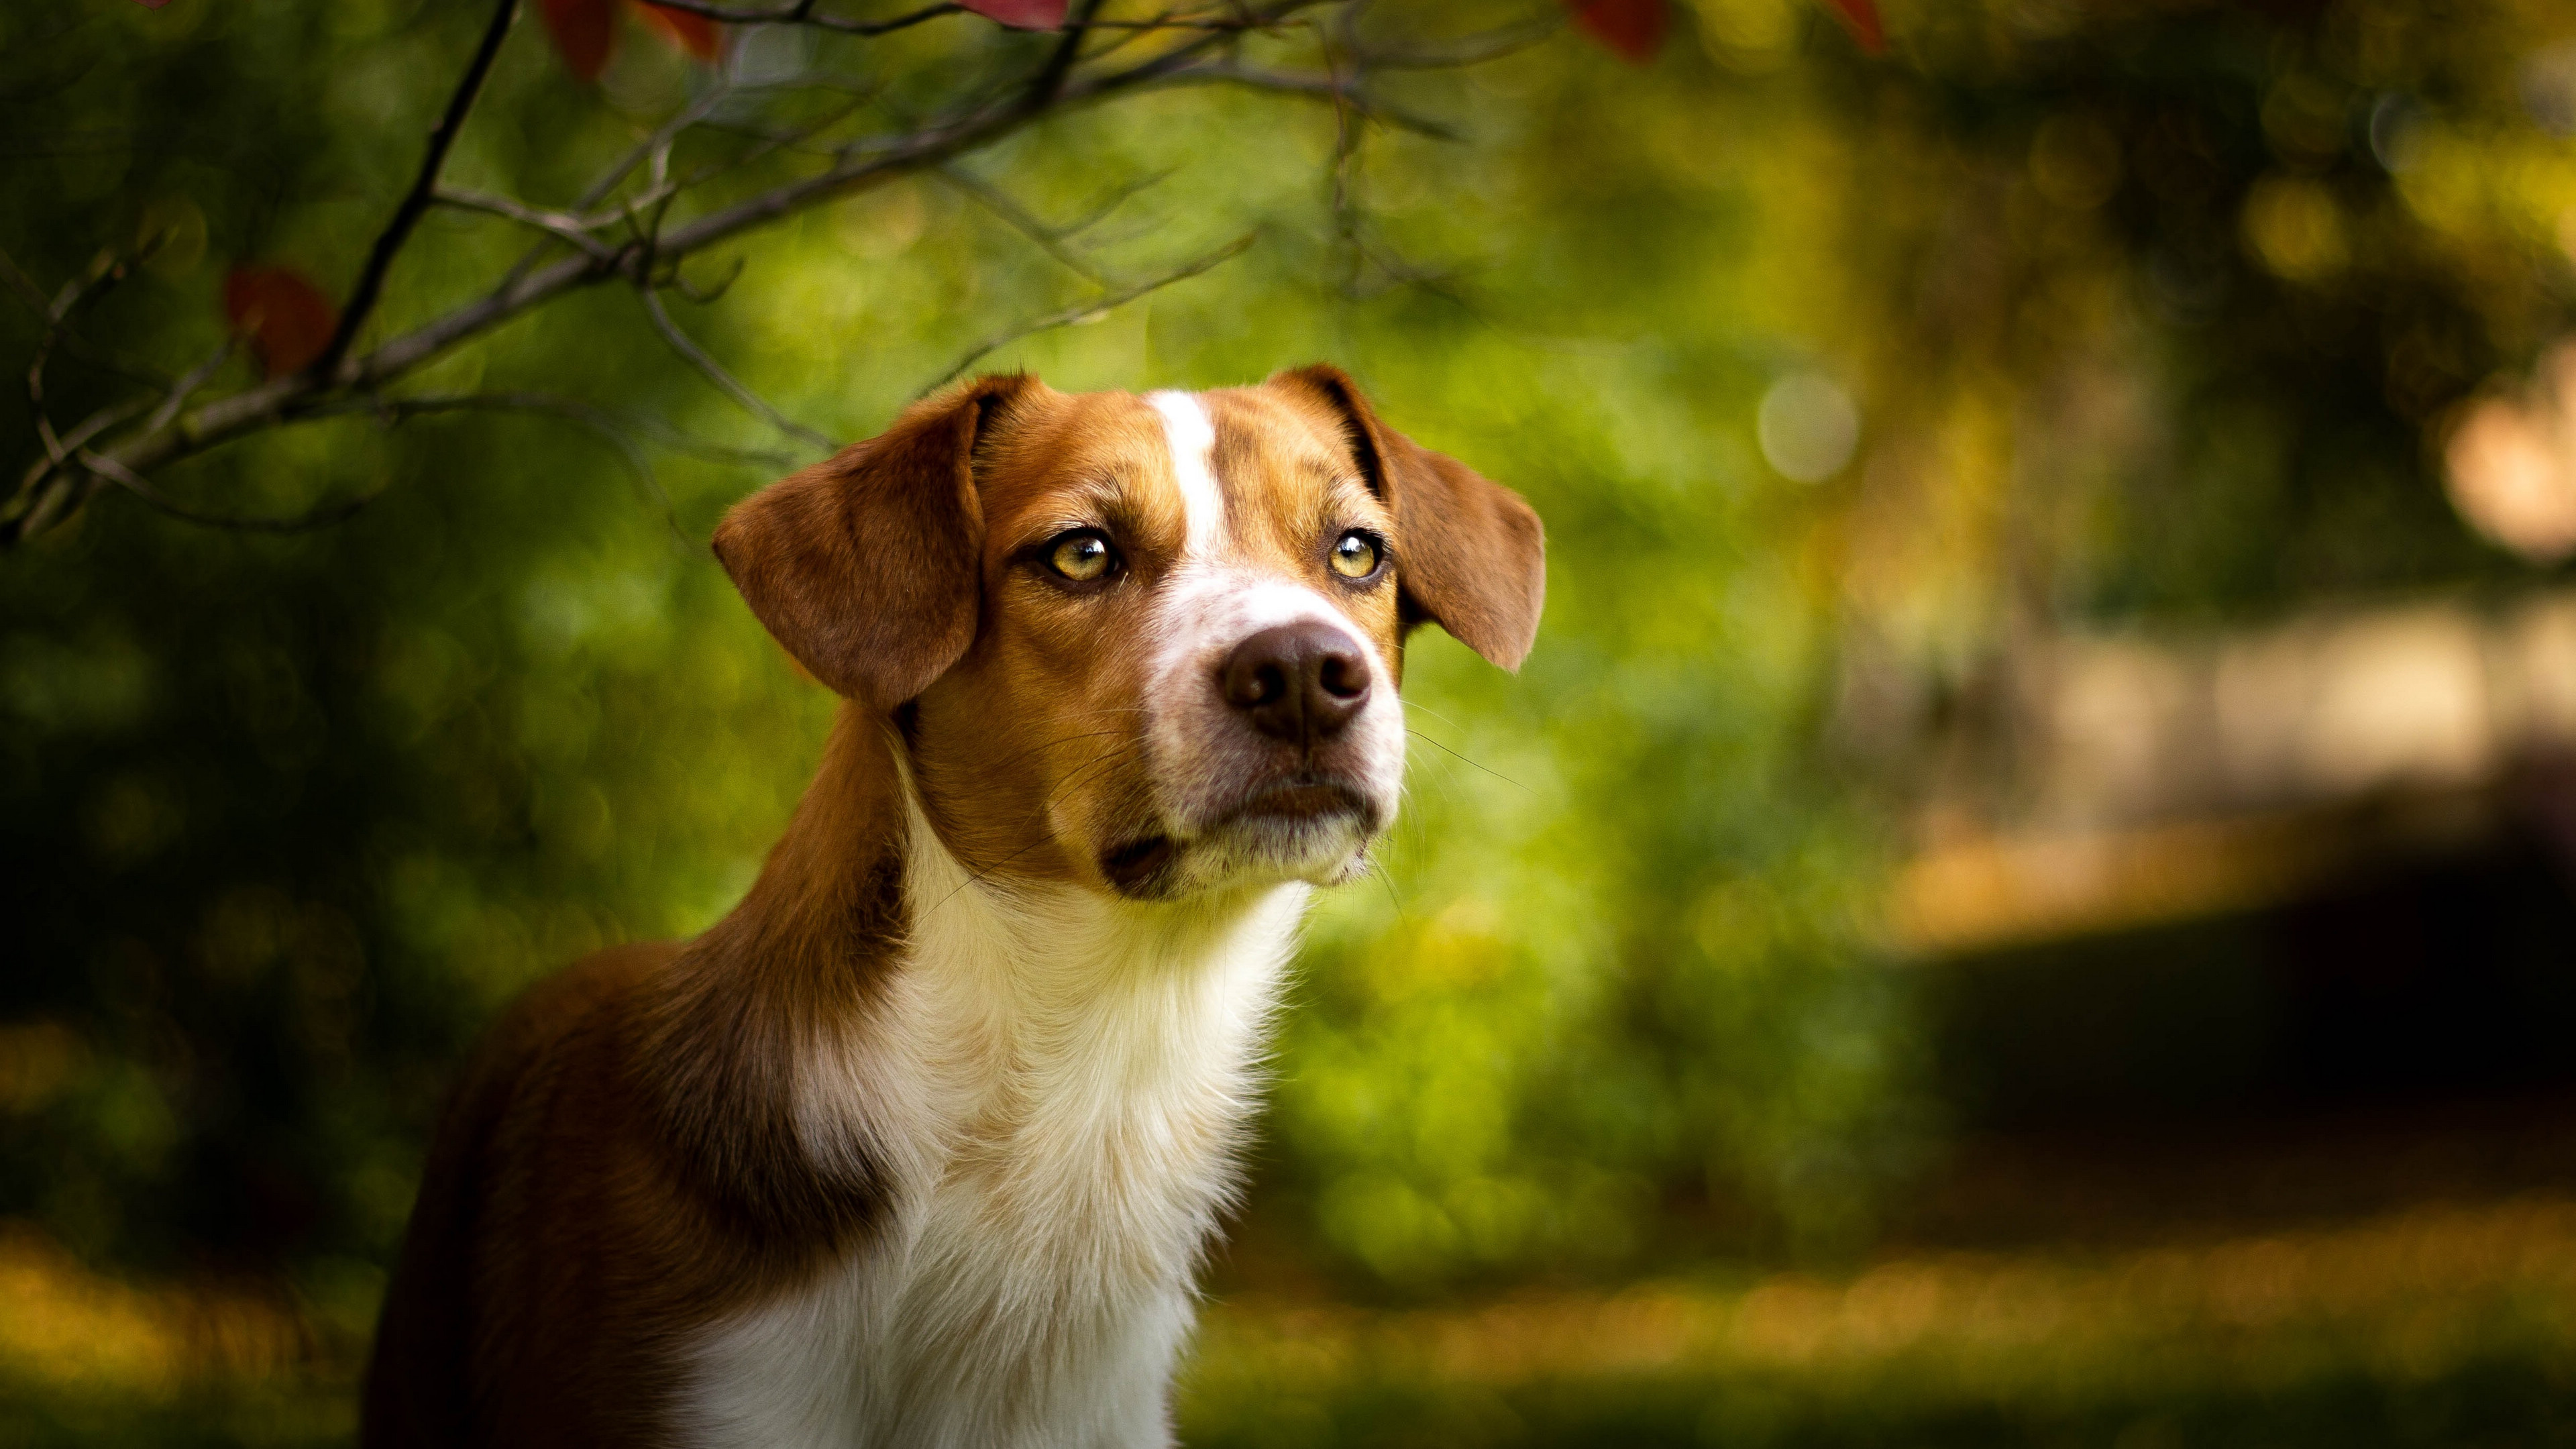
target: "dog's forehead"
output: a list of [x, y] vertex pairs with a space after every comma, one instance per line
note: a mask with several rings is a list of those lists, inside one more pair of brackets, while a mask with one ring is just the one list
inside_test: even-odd
[[1126, 391], [1073, 394], [1046, 392], [1021, 405], [980, 471], [979, 488], [989, 525], [1002, 542], [1019, 529], [1087, 521], [1112, 502], [1146, 528], [1178, 528], [1181, 504], [1170, 484], [1171, 457], [1162, 420], [1144, 398]]
[[1004, 549], [1023, 541], [1017, 535], [1084, 523], [1109, 514], [1143, 543], [1198, 557], [1260, 555], [1284, 549], [1303, 553], [1312, 533], [1340, 517], [1384, 527], [1385, 515], [1359, 475], [1357, 462], [1338, 420], [1317, 403], [1268, 385], [1203, 392], [1050, 394], [1015, 418], [984, 482], [987, 519]]

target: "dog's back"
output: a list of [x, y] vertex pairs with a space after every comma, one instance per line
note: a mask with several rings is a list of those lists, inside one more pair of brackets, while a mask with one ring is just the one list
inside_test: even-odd
[[[374, 1446], [452, 1446], [495, 1439], [573, 1443], [623, 1440], [652, 1421], [655, 1406], [625, 1398], [639, 1386], [600, 1374], [598, 1364], [627, 1350], [641, 1325], [582, 1311], [604, 1285], [581, 1280], [606, 1236], [636, 1215], [598, 1198], [651, 1194], [650, 1173], [602, 1173], [617, 1156], [647, 1157], [631, 1123], [620, 1120], [632, 1071], [622, 1055], [639, 989], [677, 953], [676, 943], [641, 943], [598, 953], [531, 990], [493, 1027], [453, 1095], [436, 1134], [379, 1331], [367, 1382], [362, 1439]], [[497, 1377], [479, 1371], [476, 1356], [509, 1360], [517, 1371]], [[546, 1192], [539, 1176], [585, 1188], [577, 1196]], [[531, 1328], [583, 1324], [577, 1335], [533, 1334]]]

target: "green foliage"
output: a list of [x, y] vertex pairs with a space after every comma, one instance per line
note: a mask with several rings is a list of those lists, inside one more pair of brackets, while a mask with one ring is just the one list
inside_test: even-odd
[[[1894, 59], [1865, 61], [1821, 15], [1768, 0], [1703, 0], [1652, 71], [1561, 42], [1405, 84], [1463, 143], [1379, 132], [1340, 178], [1360, 210], [1347, 228], [1331, 209], [1336, 122], [1328, 106], [1193, 90], [1078, 112], [966, 163], [1042, 217], [1075, 217], [1158, 175], [1079, 245], [1139, 276], [1257, 229], [1246, 258], [1087, 325], [1028, 339], [992, 359], [1069, 388], [1228, 384], [1321, 356], [1354, 370], [1394, 423], [1524, 490], [1551, 527], [1550, 613], [1526, 673], [1509, 679], [1431, 635], [1413, 646], [1414, 784], [1383, 876], [1328, 903], [1282, 1039], [1265, 1195], [1302, 1250], [1351, 1283], [1414, 1293], [1480, 1275], [1613, 1272], [1679, 1252], [1830, 1251], [1858, 1242], [1930, 1125], [1904, 987], [1872, 943], [1881, 829], [1819, 742], [1853, 628], [1929, 659], [1971, 658], [2013, 612], [2261, 609], [2306, 593], [2498, 575], [2428, 483], [2416, 427], [2555, 326], [2568, 288], [2541, 219], [2569, 202], [2566, 160], [2518, 116], [2512, 53], [2545, 19], [2339, 3], [2311, 16], [2235, 7], [1917, 7], [1890, 15]], [[181, 497], [275, 514], [380, 491], [345, 527], [286, 539], [201, 530], [106, 495], [61, 535], [0, 561], [0, 904], [13, 929], [0, 1013], [22, 1058], [0, 1121], [0, 1205], [103, 1261], [292, 1270], [315, 1301], [361, 1324], [447, 1070], [502, 1001], [601, 943], [699, 930], [741, 891], [811, 768], [829, 709], [744, 613], [700, 544], [724, 505], [785, 467], [658, 450], [653, 478], [559, 417], [478, 413], [305, 424], [227, 446], [162, 480]], [[85, 3], [0, 13], [9, 124], [31, 138], [0, 173], [0, 247], [49, 286], [146, 231], [171, 238], [89, 323], [127, 353], [192, 360], [220, 340], [219, 278], [234, 261], [293, 264], [342, 293], [474, 37], [474, 12], [397, 0], [315, 6]], [[678, 320], [787, 414], [836, 437], [865, 435], [979, 339], [1084, 296], [1083, 280], [926, 175], [791, 220], [688, 272], [733, 289]], [[559, 392], [741, 451], [780, 445], [661, 347], [626, 294], [581, 294], [444, 358], [420, 387]], [[454, 156], [457, 185], [559, 200], [705, 81], [680, 55], [627, 45], [598, 90], [577, 86], [523, 27]], [[907, 116], [929, 67], [994, 67], [1046, 42], [960, 20], [866, 43], [755, 35], [744, 52], [862, 82], [867, 117]], [[1865, 461], [1810, 487], [1763, 465], [1753, 417], [1768, 384], [1801, 368], [1837, 375], [1863, 402]], [[387, 326], [434, 316], [526, 241], [499, 219], [439, 211], [394, 276]], [[107, 371], [66, 359], [53, 372], [58, 418], [118, 395]], [[2402, 174], [2367, 150], [2381, 96], [2415, 106]], [[1406, 24], [1462, 32], [1489, 10], [1410, 6]], [[15, 310], [0, 334], [23, 357], [35, 324]], [[11, 395], [0, 436], [33, 436]]]

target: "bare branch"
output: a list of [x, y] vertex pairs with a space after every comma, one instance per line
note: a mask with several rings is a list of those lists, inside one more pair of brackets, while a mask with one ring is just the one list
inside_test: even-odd
[[1080, 53], [1080, 47], [1103, 0], [1075, 0], [1058, 43], [1026, 92], [1021, 105], [1030, 110], [1042, 110], [1056, 100]]
[[1065, 326], [1098, 320], [1114, 309], [1143, 296], [1208, 271], [1252, 247], [1258, 233], [1250, 233], [1179, 268], [1043, 316], [988, 338], [966, 352], [949, 370], [919, 391], [922, 396], [955, 379], [984, 357], [1009, 344]]
[[860, 21], [833, 16], [812, 14], [814, 0], [766, 9], [713, 4], [703, 0], [652, 0], [660, 8], [687, 13], [730, 24], [784, 23], [805, 25], [840, 33], [861, 36], [875, 36], [895, 32], [947, 15], [965, 13], [962, 5], [940, 2], [884, 21]]
[[544, 232], [604, 262], [613, 260], [615, 250], [592, 235], [582, 218], [566, 213], [533, 208], [507, 197], [442, 187], [435, 189], [432, 199], [439, 204], [499, 216]]
[[384, 493], [385, 488], [300, 515], [285, 517], [230, 515], [199, 510], [169, 497], [135, 472], [111, 458], [83, 450], [76, 459], [81, 468], [120, 485], [158, 511], [191, 523], [240, 532], [289, 534], [313, 531], [346, 521]]
[[679, 525], [675, 506], [646, 453], [629, 437], [635, 423], [576, 400], [543, 393], [507, 392], [364, 399], [368, 411], [395, 423], [411, 417], [456, 411], [511, 411], [553, 416], [575, 423], [609, 445], [642, 489], [656, 503], [670, 532], [682, 545], [694, 548], [699, 544]]
[[1355, 78], [1276, 71], [1227, 63], [1198, 65], [1177, 72], [1164, 80], [1163, 85], [1219, 84], [1278, 94], [1304, 96], [1327, 100], [1372, 121], [1446, 142], [1460, 142], [1465, 138], [1450, 125], [1391, 106], [1366, 94]]
[[1380, 71], [1424, 70], [1464, 68], [1506, 56], [1542, 44], [1563, 29], [1567, 16], [1563, 6], [1550, 6], [1515, 24], [1500, 27], [1439, 46], [1429, 46], [1408, 50], [1370, 50], [1367, 60], [1369, 69]]
[[1006, 193], [954, 165], [938, 167], [934, 174], [1033, 242], [1057, 262], [1095, 285], [1106, 285], [1098, 269], [1065, 243], [1076, 229], [1049, 227]]
[[784, 433], [830, 453], [839, 446], [831, 438], [790, 419], [733, 376], [675, 325], [654, 289], [650, 285], [638, 287], [638, 294], [657, 332], [681, 356], [744, 409]]
[[399, 420], [445, 412], [473, 410], [530, 412], [560, 416], [602, 431], [641, 435], [674, 452], [717, 462], [783, 468], [795, 463], [796, 455], [771, 450], [736, 448], [695, 438], [648, 415], [625, 413], [558, 395], [521, 391], [354, 398], [314, 414], [362, 413]]
[[464, 74], [430, 136], [427, 151], [415, 181], [376, 242], [327, 345], [308, 370], [319, 379], [336, 379], [342, 362], [378, 300], [390, 266], [431, 203], [442, 165], [475, 100], [518, 10], [519, 0], [497, 0], [492, 17]]

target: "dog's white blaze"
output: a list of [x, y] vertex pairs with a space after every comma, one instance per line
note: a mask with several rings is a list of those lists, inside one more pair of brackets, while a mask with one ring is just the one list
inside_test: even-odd
[[1177, 391], [1157, 391], [1146, 398], [1162, 419], [1174, 477], [1184, 503], [1186, 526], [1184, 556], [1195, 561], [1213, 558], [1225, 534], [1226, 514], [1224, 497], [1213, 473], [1211, 455], [1215, 439], [1212, 421], [1196, 395]]
[[[894, 1215], [879, 1239], [809, 1285], [723, 1322], [697, 1343], [682, 1406], [685, 1442], [709, 1446], [965, 1449], [1129, 1449], [1170, 1444], [1167, 1382], [1194, 1317], [1192, 1276], [1235, 1184], [1235, 1157], [1257, 1087], [1255, 1061], [1307, 893], [1303, 885], [1266, 886], [1161, 906], [1115, 901], [1067, 887], [1014, 890], [974, 880], [931, 830], [907, 783], [907, 894], [920, 912], [878, 1013], [812, 1051], [800, 1079], [799, 1123], [811, 1151], [842, 1151], [860, 1119], [894, 1178]], [[905, 1076], [917, 1090], [888, 1093]]]

